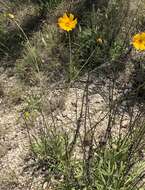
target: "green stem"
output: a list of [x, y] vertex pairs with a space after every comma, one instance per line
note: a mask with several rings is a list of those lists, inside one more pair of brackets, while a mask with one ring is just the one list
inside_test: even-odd
[[88, 63], [94, 54], [96, 50], [97, 49], [94, 49], [86, 61], [79, 70], [73, 78], [72, 82], [73, 81], [74, 81], [78, 76], [83, 69]]
[[69, 80], [71, 80], [72, 68], [72, 53], [71, 40], [70, 32], [68, 33], [69, 41]]
[[66, 92], [68, 92], [68, 91], [71, 86], [75, 81], [79, 75], [86, 65], [87, 65], [94, 54], [96, 50], [96, 47], [91, 53], [87, 60], [85, 62], [76, 74], [72, 79], [67, 87]]

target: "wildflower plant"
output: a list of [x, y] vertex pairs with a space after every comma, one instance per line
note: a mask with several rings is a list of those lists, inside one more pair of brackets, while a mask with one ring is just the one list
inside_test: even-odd
[[58, 24], [59, 28], [67, 32], [68, 33], [69, 43], [69, 81], [72, 77], [73, 72], [72, 57], [72, 51], [71, 38], [70, 31], [71, 31], [76, 28], [77, 22], [78, 24], [77, 18], [75, 18], [73, 14], [69, 13], [71, 14], [64, 13], [64, 15], [62, 17], [58, 18]]
[[[119, 121], [120, 132], [114, 136], [112, 132], [107, 138], [103, 135], [104, 138], [97, 143], [95, 133], [100, 123], [96, 121], [98, 125], [95, 129], [94, 126], [90, 121], [90, 128], [92, 135], [88, 139], [88, 133], [83, 134], [83, 126], [87, 129], [86, 122], [83, 123], [83, 119], [87, 119], [91, 115], [85, 115], [91, 113], [85, 113], [85, 108], [79, 118], [71, 123], [77, 127], [72, 132], [63, 130], [61, 131], [59, 123], [56, 118], [57, 113], [51, 113], [49, 120], [53, 121], [49, 123], [43, 112], [39, 111], [43, 121], [38, 126], [35, 124], [34, 130], [37, 126], [40, 134], [36, 137], [32, 130], [30, 136], [32, 144], [31, 143], [33, 154], [37, 159], [38, 168], [43, 168], [43, 174], [46, 170], [46, 179], [55, 189], [66, 190], [70, 189], [79, 190], [85, 189], [90, 190], [129, 190], [139, 190], [145, 186], [142, 183], [144, 172], [145, 161], [140, 156], [139, 152], [143, 149], [145, 133], [144, 122], [141, 124], [140, 117], [130, 118], [125, 133], [124, 135], [122, 129], [124, 113], [120, 118], [117, 112], [113, 113], [119, 105], [116, 101], [115, 108], [110, 107], [112, 113], [107, 120], [106, 125], [111, 128], [116, 127], [116, 122]], [[89, 95], [85, 94], [81, 101], [84, 108], [89, 105], [89, 102], [83, 102], [84, 98], [88, 100]], [[29, 128], [28, 121], [24, 118], [27, 125]], [[89, 90], [85, 88], [85, 92]], [[106, 133], [109, 130], [105, 129]], [[62, 119], [62, 123], [64, 124]]]

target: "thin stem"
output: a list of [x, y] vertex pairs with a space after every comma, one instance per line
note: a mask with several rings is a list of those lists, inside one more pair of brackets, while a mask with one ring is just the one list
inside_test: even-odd
[[[65, 96], [66, 94], [73, 83], [73, 81], [74, 83], [77, 77], [78, 77], [80, 73], [83, 69], [88, 63], [94, 54], [96, 50], [97, 49], [94, 49], [86, 61], [79, 70], [76, 74], [72, 79], [69, 84], [66, 90]], [[71, 57], [70, 56], [70, 58], [71, 58]]]
[[75, 80], [83, 69], [88, 63], [92, 57], [96, 49], [94, 49], [86, 61], [79, 70], [74, 77], [73, 76], [72, 82]]
[[22, 28], [19, 23], [15, 20], [14, 21], [16, 25], [22, 33], [27, 41], [30, 47], [31, 47], [30, 41], [29, 40], [27, 36]]
[[71, 40], [70, 32], [68, 33], [69, 41], [69, 80], [71, 80], [72, 66], [72, 53]]

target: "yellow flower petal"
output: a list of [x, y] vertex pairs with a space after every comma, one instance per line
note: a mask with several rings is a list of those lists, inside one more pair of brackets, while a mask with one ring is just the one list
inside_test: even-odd
[[68, 32], [75, 28], [77, 24], [77, 19], [74, 19], [74, 15], [70, 13], [71, 14], [66, 15], [68, 14], [64, 13], [63, 16], [58, 19], [58, 24], [60, 28]]
[[69, 19], [69, 18], [65, 12], [62, 18], [65, 19]]
[[135, 49], [142, 51], [145, 50], [145, 32], [140, 33], [136, 34], [135, 34], [132, 39], [132, 43]]
[[70, 13], [70, 18], [73, 22], [74, 16], [74, 15]]

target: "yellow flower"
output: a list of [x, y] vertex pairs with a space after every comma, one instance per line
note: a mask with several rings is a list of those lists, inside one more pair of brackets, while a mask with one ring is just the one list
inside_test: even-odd
[[143, 51], [144, 49], [145, 51], [145, 32], [140, 33], [136, 34], [135, 34], [132, 39], [132, 43], [135, 48], [135, 49]]
[[13, 14], [9, 13], [7, 15], [10, 19], [14, 19], [15, 17]]
[[29, 112], [25, 112], [24, 115], [25, 119], [28, 119], [30, 115], [30, 113]]
[[97, 38], [96, 40], [98, 44], [102, 44], [103, 42], [104, 41], [100, 38]]
[[65, 12], [62, 18], [61, 16], [58, 20], [58, 24], [60, 28], [68, 32], [72, 30], [76, 27], [77, 23], [77, 19], [74, 19], [74, 15], [72, 14], [67, 15]]

